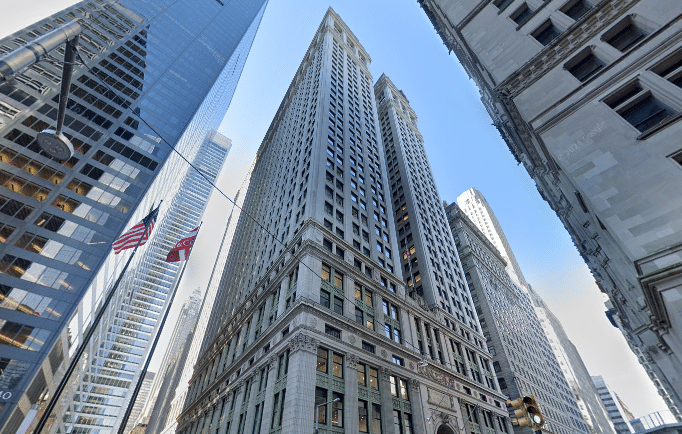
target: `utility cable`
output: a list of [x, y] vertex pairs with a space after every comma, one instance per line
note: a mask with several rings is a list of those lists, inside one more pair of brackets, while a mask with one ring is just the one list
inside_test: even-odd
[[[191, 162], [142, 117], [137, 111], [133, 110], [131, 114], [136, 117], [148, 127], [152, 131], [175, 153], [191, 168], [193, 169], [211, 185], [217, 192], [231, 203], [235, 207], [252, 221], [265, 233], [269, 236], [282, 247], [287, 248], [286, 244], [280, 240], [258, 220], [240, 206], [231, 198], [217, 186], [215, 182], [207, 177], [204, 173]], [[78, 58], [82, 61], [87, 69], [91, 73], [118, 98], [125, 102], [121, 105], [127, 109], [129, 106], [127, 101], [118, 95], [118, 91], [115, 90], [88, 66], [79, 54], [81, 53], [77, 53]], [[422, 361], [424, 361], [425, 351], [408, 342], [404, 339], [399, 343], [411, 347], [419, 353], [422, 357]], [[316, 276], [324, 280], [320, 273], [314, 270], [304, 262], [299, 262]], [[451, 363], [438, 359], [440, 363], [448, 366], [457, 372], [457, 367]], [[355, 301], [344, 294], [344, 298], [349, 301], [354, 305]]]

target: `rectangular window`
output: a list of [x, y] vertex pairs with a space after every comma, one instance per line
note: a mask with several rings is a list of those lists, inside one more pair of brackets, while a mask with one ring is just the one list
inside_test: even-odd
[[325, 325], [325, 333], [331, 336], [336, 338], [341, 339], [341, 331], [335, 328], [328, 325]]
[[316, 386], [315, 395], [315, 406], [317, 413], [317, 420], [319, 424], [326, 425], [326, 411], [327, 405], [320, 405], [327, 402], [327, 390]]
[[364, 341], [362, 343], [362, 349], [371, 353], [375, 353], [375, 347], [372, 345]]
[[333, 362], [332, 371], [333, 376], [340, 378], [343, 378], [343, 356], [339, 354], [333, 352], [333, 356], [332, 361]]
[[341, 428], [343, 425], [343, 395], [339, 393], [334, 392], [332, 400], [332, 426]]
[[631, 16], [629, 16], [619, 22], [603, 35], [602, 39], [609, 44], [620, 51], [625, 52], [647, 37], [649, 33], [635, 24]]
[[340, 298], [335, 296], [334, 299], [334, 309], [333, 307], [334, 312], [340, 315], [343, 315], [343, 299]]
[[547, 45], [558, 36], [561, 32], [554, 24], [551, 20], [547, 20], [539, 27], [534, 31], [530, 34], [543, 45]]
[[328, 359], [327, 361], [328, 350], [324, 348], [320, 347], [318, 347], [317, 352], [317, 368], [316, 366], [317, 371], [327, 373], [327, 365]]
[[517, 10], [510, 15], [510, 18], [519, 26], [523, 25], [532, 15], [533, 11], [529, 8], [528, 4], [524, 2]]
[[608, 106], [616, 112], [629, 123], [642, 133], [666, 120], [676, 114], [675, 110], [665, 104], [657, 98], [647, 89], [642, 88], [638, 82], [635, 82], [622, 89], [604, 101]]
[[589, 11], [593, 6], [585, 0], [575, 0], [567, 2], [567, 3], [559, 10], [571, 18], [576, 21]]
[[330, 308], [330, 300], [331, 302], [330, 294], [328, 291], [322, 290], [320, 292], [320, 304], [326, 308]]
[[366, 433], [370, 431], [368, 431], [368, 406], [367, 402], [362, 400], [358, 400], [358, 410], [359, 424], [358, 428], [360, 432]]
[[582, 82], [584, 82], [590, 79], [600, 71], [606, 67], [605, 63], [598, 58], [590, 49], [581, 53], [565, 65], [566, 69], [574, 76]]

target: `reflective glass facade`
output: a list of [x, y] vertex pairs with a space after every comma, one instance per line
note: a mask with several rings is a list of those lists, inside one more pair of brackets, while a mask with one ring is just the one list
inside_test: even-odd
[[16, 77], [16, 83], [0, 85], [0, 259], [0, 391], [0, 431], [13, 432], [47, 388], [58, 380], [60, 364], [75, 346], [105, 288], [121, 268], [126, 255], [114, 259], [109, 246], [131, 220], [139, 221], [152, 205], [178, 189], [188, 167], [181, 160], [169, 158], [170, 150], [163, 138], [193, 161], [207, 132], [216, 127], [227, 109], [267, 1], [259, 0], [224, 3], [211, 0], [137, 1], [98, 1], [78, 4], [1, 40], [0, 53], [7, 53], [68, 21], [78, 19], [85, 29], [80, 38], [79, 51], [90, 69], [76, 65], [64, 129], [77, 151], [68, 161], [56, 161], [40, 151], [34, 139], [38, 131], [55, 125], [63, 48], [56, 49], [43, 60]]
[[[51, 432], [62, 433], [72, 432], [89, 433], [116, 432], [123, 416], [124, 411], [131, 403], [131, 393], [138, 380], [152, 340], [158, 331], [159, 321], [167, 308], [173, 285], [184, 262], [165, 263], [167, 253], [175, 244], [200, 224], [202, 213], [213, 188], [208, 180], [195, 170], [183, 170], [186, 174], [179, 189], [168, 191], [169, 187], [163, 182], [166, 174], [178, 173], [171, 169], [177, 162], [173, 157], [149, 192], [165, 192], [169, 204], [162, 206], [163, 213], [157, 223], [148, 245], [140, 249], [117, 293], [116, 302], [111, 305], [90, 344], [86, 364], [72, 376], [77, 379], [63, 395], [64, 400], [54, 413], [59, 416]], [[231, 145], [230, 141], [217, 133], [212, 133], [204, 140], [193, 163], [208, 179], [215, 181], [221, 169]], [[106, 276], [106, 270], [101, 270], [102, 278], [116, 279], [116, 275]], [[177, 170], [182, 173], [182, 164], [178, 164]], [[78, 319], [74, 316], [72, 323]]]

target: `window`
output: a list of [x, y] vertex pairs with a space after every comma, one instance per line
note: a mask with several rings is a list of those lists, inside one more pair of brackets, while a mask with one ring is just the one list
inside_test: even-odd
[[678, 51], [661, 62], [652, 69], [652, 71], [679, 87], [682, 87], [682, 51]]
[[366, 383], [366, 365], [363, 363], [357, 363], [356, 371], [357, 370], [358, 385], [364, 386], [368, 385]]
[[359, 423], [358, 428], [359, 432], [367, 433], [369, 432], [368, 425], [368, 407], [367, 402], [362, 400], [358, 400], [358, 411]]
[[585, 0], [573, 0], [566, 3], [560, 10], [560, 11], [571, 18], [576, 21], [589, 11], [593, 6]]
[[392, 357], [393, 363], [398, 364], [396, 365], [404, 366], [404, 359], [398, 356], [393, 355]]
[[539, 27], [534, 31], [530, 34], [543, 45], [547, 45], [558, 36], [561, 32], [554, 24], [551, 20], [547, 20]]
[[513, 2], [513, 0], [494, 0], [493, 3], [500, 11], [504, 10], [507, 6]]
[[327, 390], [316, 386], [315, 395], [315, 406], [317, 413], [317, 420], [319, 424], [326, 425], [326, 409], [327, 405], [320, 405], [327, 402]]
[[597, 57], [592, 51], [588, 49], [582, 52], [565, 64], [565, 68], [575, 77], [582, 82], [585, 82], [594, 76], [606, 66], [604, 62]]
[[602, 39], [609, 44], [620, 51], [625, 52], [634, 46], [648, 36], [649, 32], [636, 25], [631, 16], [628, 16], [618, 23], [603, 35]]
[[372, 345], [364, 341], [362, 343], [362, 349], [371, 353], [375, 353], [375, 347]]
[[317, 351], [317, 371], [327, 373], [327, 366], [328, 362], [327, 358], [328, 354], [328, 350], [324, 348], [320, 347], [319, 347]]
[[343, 395], [334, 391], [332, 399], [332, 426], [339, 427], [343, 427]]
[[524, 24], [532, 15], [534, 11], [529, 8], [527, 3], [524, 2], [521, 7], [520, 7], [514, 12], [509, 17], [520, 26]]
[[327, 325], [325, 325], [325, 333], [331, 336], [336, 338], [341, 339], [341, 331], [331, 326]]
[[621, 89], [615, 94], [606, 99], [605, 103], [639, 131], [644, 132], [676, 114], [676, 112], [657, 98], [651, 91], [642, 87], [639, 82], [635, 82]]
[[334, 312], [340, 315], [343, 315], [343, 299], [339, 297], [335, 296], [334, 297], [334, 306], [333, 308]]

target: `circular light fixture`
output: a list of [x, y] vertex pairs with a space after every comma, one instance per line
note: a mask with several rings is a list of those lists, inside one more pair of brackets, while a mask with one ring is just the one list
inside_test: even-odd
[[73, 146], [69, 140], [64, 134], [55, 132], [57, 130], [46, 129], [37, 134], [36, 139], [40, 148], [50, 156], [63, 161], [70, 159], [74, 152]]

